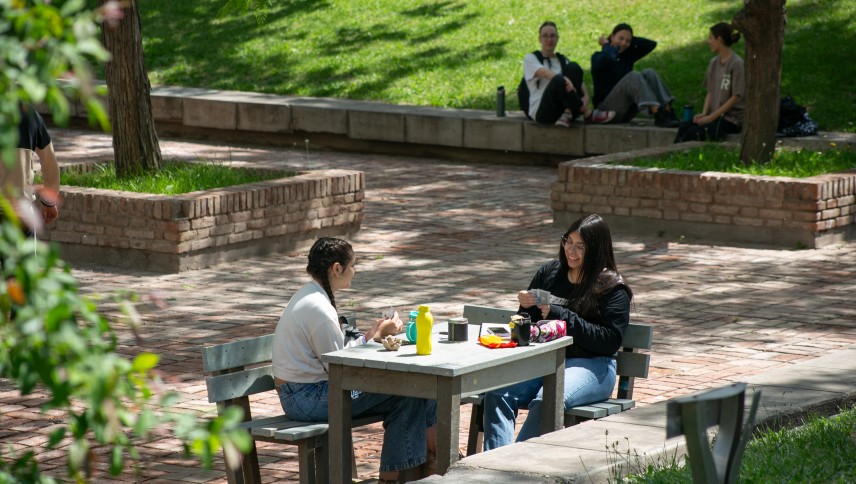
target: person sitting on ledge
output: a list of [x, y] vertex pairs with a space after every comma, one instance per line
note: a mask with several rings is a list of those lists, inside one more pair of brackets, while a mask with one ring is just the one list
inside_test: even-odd
[[740, 33], [734, 30], [730, 23], [720, 22], [710, 28], [707, 42], [711, 51], [717, 55], [710, 61], [704, 81], [704, 85], [707, 91], [702, 112], [694, 116], [691, 122], [682, 124], [675, 139], [675, 143], [686, 141], [723, 141], [727, 134], [735, 134], [740, 132], [744, 113], [744, 61], [730, 47], [740, 39]]
[[524, 78], [519, 89], [528, 88], [528, 106], [524, 106], [525, 98], [521, 98], [521, 106], [529, 118], [541, 124], [553, 124], [565, 127], [569, 127], [574, 119], [581, 115], [589, 122], [600, 123], [608, 122], [616, 114], [589, 110], [589, 95], [583, 80], [583, 68], [555, 51], [559, 38], [555, 22], [546, 21], [539, 28], [540, 51], [527, 54], [524, 58]]
[[654, 41], [640, 37], [634, 37], [632, 27], [625, 23], [619, 23], [609, 36], [602, 35], [598, 41], [602, 49], [591, 56], [591, 65], [594, 88], [594, 105], [600, 110], [616, 111], [614, 122], [628, 122], [642, 109], [653, 115], [657, 126], [664, 127], [677, 127], [679, 123], [672, 109], [674, 97], [657, 72], [649, 68], [639, 72], [633, 70], [636, 62], [654, 50], [658, 44]]

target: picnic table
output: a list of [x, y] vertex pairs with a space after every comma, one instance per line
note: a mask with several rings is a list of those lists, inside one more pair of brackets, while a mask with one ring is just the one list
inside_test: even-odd
[[464, 342], [450, 342], [446, 336], [447, 324], [437, 323], [432, 334], [433, 350], [431, 355], [416, 355], [415, 345], [404, 345], [397, 351], [388, 351], [379, 343], [374, 342], [321, 355], [321, 360], [329, 365], [329, 434], [330, 482], [351, 482], [351, 409], [350, 392], [354, 390], [437, 400], [437, 471], [442, 474], [458, 459], [461, 398], [481, 393], [538, 377], [544, 377], [544, 395], [541, 428], [543, 434], [563, 428], [563, 396], [565, 347], [572, 344], [572, 338], [564, 337], [548, 342], [513, 348], [490, 349], [478, 344], [476, 331], [471, 330], [469, 340]]

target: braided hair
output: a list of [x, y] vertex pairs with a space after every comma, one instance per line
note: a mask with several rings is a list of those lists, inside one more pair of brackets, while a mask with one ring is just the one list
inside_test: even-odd
[[328, 237], [322, 237], [317, 240], [311, 248], [308, 257], [307, 273], [321, 284], [328, 296], [334, 308], [336, 308], [335, 300], [329, 279], [329, 272], [331, 267], [337, 262], [345, 268], [354, 260], [354, 252], [351, 245], [348, 242], [341, 239]]

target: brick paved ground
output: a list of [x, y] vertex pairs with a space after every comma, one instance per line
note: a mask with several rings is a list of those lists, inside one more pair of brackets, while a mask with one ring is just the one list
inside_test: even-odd
[[[359, 256], [353, 289], [337, 297], [341, 312], [351, 313], [366, 321], [390, 305], [405, 311], [428, 303], [438, 319], [460, 314], [465, 302], [515, 308], [515, 291], [525, 287], [538, 266], [556, 254], [562, 229], [552, 227], [548, 192], [556, 171], [550, 168], [449, 163], [439, 160], [318, 152], [295, 149], [240, 148], [179, 141], [161, 141], [165, 157], [219, 159], [295, 168], [345, 167], [365, 170], [367, 183], [366, 214], [362, 232], [352, 241]], [[856, 344], [856, 244], [813, 251], [764, 250], [684, 244], [672, 239], [624, 238], [615, 241], [619, 266], [634, 290], [633, 321], [655, 325], [651, 377], [637, 384], [636, 396], [642, 405], [734, 381], [759, 372]], [[161, 355], [164, 387], [181, 393], [180, 409], [211, 416], [215, 408], [207, 402], [199, 355], [202, 346], [270, 333], [291, 294], [305, 282], [305, 252], [262, 257], [176, 275], [113, 271], [105, 267], [74, 270], [83, 292], [104, 296], [129, 289], [167, 299], [168, 309], [142, 306], [144, 343], [138, 347], [126, 332], [122, 332], [122, 352], [153, 351]], [[17, 450], [35, 449], [45, 467], [58, 474], [65, 458], [62, 450], [40, 452], [58, 415], [39, 413], [42, 394], [21, 398], [6, 382], [0, 382], [0, 442]], [[138, 448], [144, 457], [139, 475], [121, 475], [120, 481], [224, 482], [221, 461], [213, 471], [201, 471], [196, 463], [180, 459], [178, 442], [165, 437]], [[59, 129], [53, 135], [63, 162], [112, 157], [109, 136]], [[266, 481], [296, 481], [296, 453], [262, 443], [259, 450]], [[376, 476], [382, 431], [377, 425], [355, 433], [360, 477]], [[276, 415], [281, 411], [274, 394], [253, 402], [256, 415]], [[467, 411], [462, 422], [461, 442], [466, 442]], [[105, 303], [104, 310], [115, 314], [115, 307]]]

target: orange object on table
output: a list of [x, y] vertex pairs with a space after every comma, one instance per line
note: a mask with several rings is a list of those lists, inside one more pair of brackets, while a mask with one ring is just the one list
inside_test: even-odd
[[479, 343], [489, 348], [512, 348], [517, 346], [517, 343], [513, 341], [505, 341], [498, 336], [494, 335], [485, 335], [480, 337], [479, 338]]

